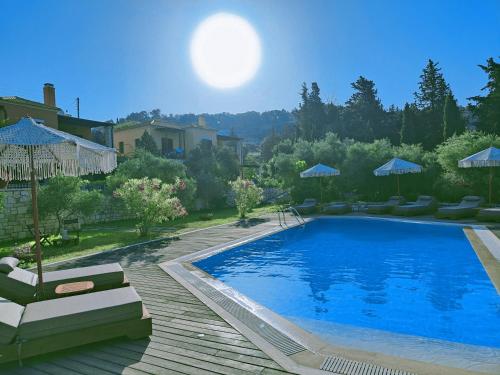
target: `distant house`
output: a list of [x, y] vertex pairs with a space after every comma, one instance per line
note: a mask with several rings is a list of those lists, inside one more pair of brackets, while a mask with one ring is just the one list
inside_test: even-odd
[[69, 116], [56, 106], [55, 88], [53, 84], [45, 83], [43, 89], [44, 102], [42, 103], [15, 96], [0, 96], [0, 122], [10, 124], [18, 122], [22, 117], [29, 116], [47, 126], [90, 140], [94, 140], [92, 129], [99, 129], [102, 136], [102, 143], [110, 147], [113, 146], [113, 124], [111, 123], [85, 119]]
[[140, 139], [146, 131], [151, 135], [155, 142], [158, 149], [162, 155], [171, 158], [182, 159], [202, 141], [209, 142], [215, 146], [225, 146], [231, 148], [238, 157], [241, 163], [242, 153], [242, 139], [233, 135], [218, 134], [217, 129], [208, 128], [202, 116], [199, 117], [198, 124], [188, 126], [166, 122], [161, 120], [155, 120], [139, 123], [134, 122], [122, 123], [115, 126], [114, 133], [114, 147], [118, 150], [120, 154], [126, 156], [132, 154], [135, 150]]

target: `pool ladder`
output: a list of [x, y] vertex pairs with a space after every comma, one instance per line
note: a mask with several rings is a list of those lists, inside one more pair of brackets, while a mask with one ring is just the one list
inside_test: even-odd
[[278, 212], [279, 225], [284, 228], [288, 228], [289, 226], [287, 222], [286, 221], [286, 213], [289, 212], [292, 214], [300, 226], [304, 227], [306, 223], [305, 221], [298, 211], [292, 206], [287, 207], [281, 206], [279, 206], [277, 214]]

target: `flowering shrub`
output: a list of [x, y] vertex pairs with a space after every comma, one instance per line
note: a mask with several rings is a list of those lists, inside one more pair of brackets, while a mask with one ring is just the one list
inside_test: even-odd
[[236, 206], [238, 210], [240, 218], [245, 218], [247, 212], [258, 205], [262, 201], [263, 197], [263, 190], [255, 185], [252, 181], [246, 180], [238, 177], [238, 179], [229, 183], [235, 195], [235, 200]]
[[28, 265], [29, 264], [34, 262], [36, 258], [35, 253], [33, 252], [29, 243], [25, 243], [27, 244], [20, 245], [15, 247], [12, 256], [16, 258], [20, 261], [20, 265], [23, 267]]
[[154, 224], [159, 224], [188, 214], [178, 198], [173, 195], [185, 189], [186, 183], [178, 178], [174, 184], [162, 184], [159, 179], [141, 178], [143, 179], [130, 179], [115, 191], [114, 195], [122, 199], [130, 212], [138, 218], [139, 222], [137, 226], [141, 236], [146, 236]]

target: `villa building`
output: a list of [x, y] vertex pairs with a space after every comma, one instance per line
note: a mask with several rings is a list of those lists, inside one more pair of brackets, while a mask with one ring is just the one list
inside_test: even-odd
[[114, 132], [114, 146], [122, 156], [126, 156], [132, 154], [135, 150], [140, 139], [146, 131], [151, 135], [162, 155], [172, 158], [182, 159], [202, 141], [210, 142], [213, 146], [225, 146], [231, 148], [238, 157], [241, 163], [242, 153], [242, 139], [233, 135], [225, 135], [218, 133], [216, 129], [210, 128], [206, 125], [204, 118], [200, 116], [196, 125], [186, 125], [176, 124], [159, 120], [155, 120], [139, 123], [125, 123], [116, 125]]
[[[53, 84], [49, 83], [45, 83], [43, 89], [44, 102], [42, 103], [15, 96], [0, 96], [0, 123], [12, 124], [17, 122], [23, 117], [28, 116], [45, 125], [89, 140], [97, 141], [107, 146], [112, 147], [113, 143], [113, 124], [111, 123], [85, 119], [70, 116], [64, 113], [56, 104], [55, 88]], [[102, 135], [99, 140], [95, 136], [96, 132]]]

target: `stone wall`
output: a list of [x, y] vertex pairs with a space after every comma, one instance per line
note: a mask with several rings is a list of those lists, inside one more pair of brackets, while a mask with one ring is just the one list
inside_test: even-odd
[[[32, 236], [27, 226], [33, 223], [31, 211], [31, 189], [10, 189], [8, 190], [0, 190], [0, 192], [4, 197], [4, 208], [0, 212], [0, 241], [9, 240], [14, 240], [28, 238]], [[81, 224], [90, 224], [94, 223], [114, 221], [128, 218], [129, 216], [121, 205], [111, 198], [105, 198], [104, 204], [95, 214], [90, 217], [81, 219]], [[57, 220], [54, 218], [47, 218], [40, 221], [41, 231], [47, 233], [55, 233], [57, 230]]]

